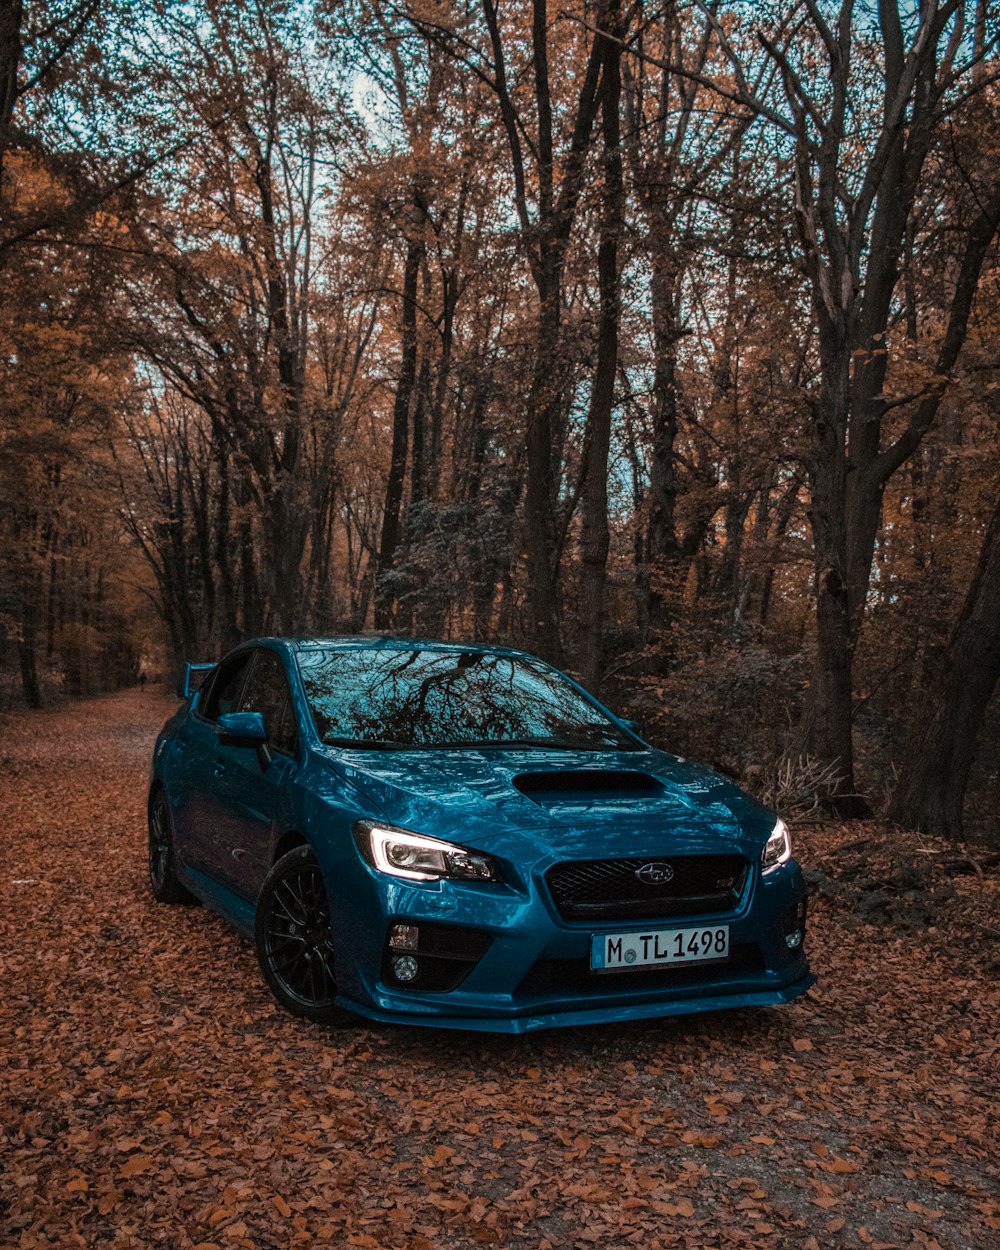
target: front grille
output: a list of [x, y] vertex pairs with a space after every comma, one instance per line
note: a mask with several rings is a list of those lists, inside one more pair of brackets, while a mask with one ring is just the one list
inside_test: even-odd
[[[704, 856], [649, 857], [608, 860], [567, 861], [554, 865], [546, 874], [546, 881], [558, 911], [563, 918], [577, 920], [621, 920], [708, 914], [732, 910], [738, 902], [748, 871], [747, 861], [740, 855], [708, 855]], [[645, 881], [635, 874], [646, 865], [668, 866], [673, 875], [668, 881]]]
[[587, 961], [578, 959], [549, 959], [536, 962], [518, 986], [514, 997], [527, 999], [555, 994], [582, 993], [601, 996], [644, 991], [655, 992], [688, 986], [707, 987], [762, 972], [765, 966], [758, 946], [751, 944], [732, 946], [728, 959], [697, 964], [681, 963], [668, 968], [656, 967], [608, 972], [593, 972]]

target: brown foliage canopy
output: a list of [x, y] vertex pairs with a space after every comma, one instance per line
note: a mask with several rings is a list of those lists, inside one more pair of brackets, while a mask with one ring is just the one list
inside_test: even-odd
[[[978, 580], [1000, 480], [997, 395], [997, 19], [989, 0], [951, 0], [907, 17], [886, 4], [874, 16], [845, 5], [574, 6], [344, 2], [308, 9], [274, 3], [57, 7], [49, 30], [7, 4], [0, 44], [4, 78], [0, 315], [0, 677], [35, 703], [52, 687], [114, 686], [147, 665], [215, 657], [236, 639], [266, 632], [390, 630], [524, 642], [582, 672], [607, 698], [631, 705], [664, 741], [772, 785], [797, 761], [844, 810], [882, 800], [891, 776], [917, 757], [905, 747], [943, 701], [962, 719], [946, 647], [959, 617], [985, 621], [973, 654], [994, 653], [990, 589]], [[998, 726], [989, 665], [973, 662], [989, 689], [945, 786], [946, 822], [899, 800], [900, 818], [958, 836], [969, 768], [977, 812], [996, 807]]]

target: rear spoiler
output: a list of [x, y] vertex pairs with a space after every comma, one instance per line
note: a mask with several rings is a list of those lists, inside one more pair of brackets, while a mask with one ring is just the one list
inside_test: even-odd
[[192, 677], [196, 674], [205, 674], [217, 666], [213, 663], [186, 663], [183, 678], [178, 688], [178, 695], [186, 701], [194, 691], [200, 688], [201, 681], [192, 681]]

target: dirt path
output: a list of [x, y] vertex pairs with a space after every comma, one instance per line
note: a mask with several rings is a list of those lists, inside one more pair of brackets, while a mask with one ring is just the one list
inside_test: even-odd
[[171, 707], [153, 694], [130, 693], [8, 721], [0, 755], [0, 1247], [208, 1247], [280, 1250], [295, 1246], [583, 1248], [654, 1247], [1000, 1247], [996, 1131], [1000, 994], [961, 948], [930, 934], [845, 925], [825, 904], [814, 908], [809, 949], [822, 981], [806, 1000], [787, 1008], [544, 1034], [524, 1040], [366, 1026], [327, 1032], [280, 1014], [265, 991], [249, 945], [204, 908], [159, 908], [145, 886], [144, 803], [148, 758], [155, 730]]

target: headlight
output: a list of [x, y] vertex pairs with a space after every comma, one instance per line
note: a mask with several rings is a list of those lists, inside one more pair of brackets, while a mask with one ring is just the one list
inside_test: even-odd
[[500, 879], [495, 861], [490, 857], [448, 842], [363, 820], [354, 826], [354, 835], [362, 856], [374, 868], [389, 875], [410, 880], [425, 881], [448, 879], [471, 881], [494, 881]]
[[762, 873], [766, 874], [788, 861], [791, 857], [791, 845], [790, 838], [787, 828], [779, 817], [763, 849], [761, 859]]

